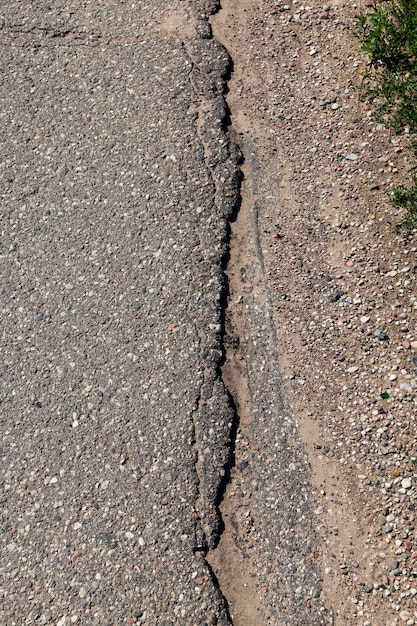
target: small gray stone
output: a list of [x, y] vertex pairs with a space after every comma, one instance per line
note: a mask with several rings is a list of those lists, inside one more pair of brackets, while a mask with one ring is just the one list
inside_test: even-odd
[[401, 383], [400, 388], [401, 390], [407, 392], [405, 393], [411, 394], [413, 391], [412, 386], [406, 383]]
[[329, 297], [329, 301], [332, 303], [336, 302], [343, 296], [345, 292], [341, 290], [337, 290], [334, 295]]
[[321, 594], [321, 588], [318, 584], [317, 586], [313, 587], [311, 591], [311, 597], [314, 598], [319, 598]]

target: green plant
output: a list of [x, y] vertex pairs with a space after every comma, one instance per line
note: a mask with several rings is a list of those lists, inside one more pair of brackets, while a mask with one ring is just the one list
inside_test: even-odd
[[388, 7], [376, 8], [371, 13], [359, 15], [357, 34], [362, 44], [362, 49], [369, 57], [370, 69], [367, 76], [373, 79], [366, 92], [376, 100], [376, 112], [378, 117], [385, 120], [399, 132], [408, 124], [411, 132], [417, 130], [417, 0], [394, 0], [388, 3]]
[[406, 214], [404, 219], [400, 222], [396, 224], [396, 228], [398, 231], [406, 228], [413, 228], [417, 226], [417, 174], [412, 175], [412, 184], [408, 187], [403, 185], [393, 188], [393, 194], [392, 203], [396, 206], [400, 207], [405, 210]]
[[[359, 15], [357, 34], [361, 42], [362, 50], [368, 55], [369, 61], [368, 69], [364, 76], [367, 85], [366, 94], [374, 105], [375, 118], [391, 126], [399, 133], [407, 128], [411, 136], [409, 146], [414, 155], [417, 155], [417, 0], [390, 0], [379, 6], [375, 5], [371, 13]], [[415, 227], [417, 223], [417, 176], [413, 176], [410, 187], [400, 186], [393, 189], [392, 204], [405, 210], [405, 218], [395, 225], [397, 229]]]

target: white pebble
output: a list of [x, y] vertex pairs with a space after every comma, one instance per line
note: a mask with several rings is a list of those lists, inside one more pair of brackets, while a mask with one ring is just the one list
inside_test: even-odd
[[412, 387], [408, 384], [406, 383], [402, 383], [400, 386], [400, 389], [408, 393], [409, 394], [411, 394], [413, 390], [412, 391]]

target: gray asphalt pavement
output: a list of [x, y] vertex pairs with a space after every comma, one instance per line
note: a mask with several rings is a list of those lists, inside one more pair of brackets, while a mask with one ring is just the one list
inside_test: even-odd
[[93, 0], [0, 1], [1, 268], [1, 489], [0, 624], [99, 624], [229, 624], [224, 602], [202, 556], [207, 545], [215, 545], [218, 527], [215, 499], [229, 454], [230, 423], [234, 417], [218, 373], [221, 351], [221, 301], [224, 289], [221, 264], [225, 251], [226, 221], [236, 201], [236, 159], [223, 132], [222, 74], [227, 70], [227, 54], [208, 37], [208, 23], [201, 17], [208, 7], [184, 2], [112, 2]]

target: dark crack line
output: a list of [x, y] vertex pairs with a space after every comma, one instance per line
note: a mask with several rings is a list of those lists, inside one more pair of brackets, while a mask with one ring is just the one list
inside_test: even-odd
[[[195, 506], [196, 515], [206, 515], [208, 507], [204, 501], [207, 496], [204, 492], [204, 469], [202, 459], [200, 423], [204, 420], [199, 419], [202, 401], [202, 393], [206, 379], [210, 377], [205, 367], [203, 378], [200, 387], [200, 391], [196, 408], [192, 411], [192, 418], [193, 438], [196, 455], [197, 495]], [[191, 65], [188, 76], [191, 87], [199, 103], [195, 125], [198, 137], [204, 152], [204, 161], [213, 189], [213, 199], [215, 204], [218, 200], [218, 187], [215, 174], [210, 163], [210, 151], [204, 138], [202, 128], [204, 124], [204, 115], [202, 111], [205, 104], [196, 87], [193, 76], [196, 71], [205, 78], [205, 74], [198, 68], [186, 43], [182, 41], [182, 46]], [[208, 536], [200, 517], [196, 522], [196, 538], [194, 552], [199, 552], [205, 557], [209, 549], [213, 544], [213, 538]], [[195, 329], [198, 338], [200, 354], [206, 338], [188, 312], [188, 316]], [[220, 521], [220, 525], [222, 524], [218, 508], [219, 496], [214, 502]], [[207, 560], [206, 562], [215, 580], [216, 587], [220, 590], [218, 583]], [[204, 244], [198, 231], [201, 250], [204, 250]], [[221, 303], [221, 318], [225, 317], [223, 313], [224, 303]], [[220, 380], [220, 366], [216, 373]], [[222, 336], [224, 333], [224, 327], [222, 323]], [[218, 493], [223, 489], [219, 485]]]
[[[232, 395], [224, 383], [222, 375], [222, 368], [227, 357], [225, 349], [226, 323], [226, 311], [230, 295], [227, 271], [227, 266], [230, 259], [230, 247], [231, 233], [230, 222], [226, 220], [224, 238], [226, 250], [220, 264], [224, 283], [221, 296], [220, 305], [221, 340], [223, 354], [218, 363], [217, 370], [218, 379], [223, 383], [228, 404], [232, 412], [232, 418], [229, 430], [229, 460], [223, 465], [224, 473], [217, 487], [217, 493], [214, 504], [219, 521], [218, 535], [213, 542], [213, 537], [209, 538], [204, 534], [200, 545], [196, 545], [195, 550], [201, 552], [211, 575], [213, 583], [220, 593], [224, 601], [226, 613], [231, 625], [234, 626], [227, 598], [212, 567], [206, 558], [207, 553], [216, 547], [225, 528], [219, 507], [225, 496], [226, 490], [231, 481], [231, 474], [235, 464], [235, 454], [236, 438], [240, 422], [240, 417]], [[203, 110], [205, 103], [204, 99], [199, 93], [194, 80], [195, 71], [207, 78], [195, 62], [186, 43], [182, 42], [183, 48], [191, 64], [190, 70], [188, 75], [191, 86], [199, 102], [197, 111], [196, 126], [198, 136], [204, 151], [204, 160], [209, 176], [214, 188], [214, 202], [220, 209], [224, 198], [212, 160], [212, 155], [210, 149], [205, 140], [203, 130], [205, 122]], [[204, 496], [202, 492], [203, 477], [201, 473], [205, 469], [199, 467], [201, 451], [198, 433], [198, 416], [201, 409], [201, 394], [198, 404], [193, 414], [194, 443], [197, 455], [196, 468], [199, 483], [198, 488], [198, 499], [196, 503], [196, 512], [200, 508], [201, 500]], [[226, 79], [224, 82], [222, 95], [225, 105], [225, 112], [220, 129], [226, 138], [230, 141], [228, 130], [230, 119], [229, 112], [224, 99], [226, 88]], [[232, 218], [235, 218], [240, 206], [240, 183], [237, 190]], [[199, 244], [203, 246], [201, 239]]]

